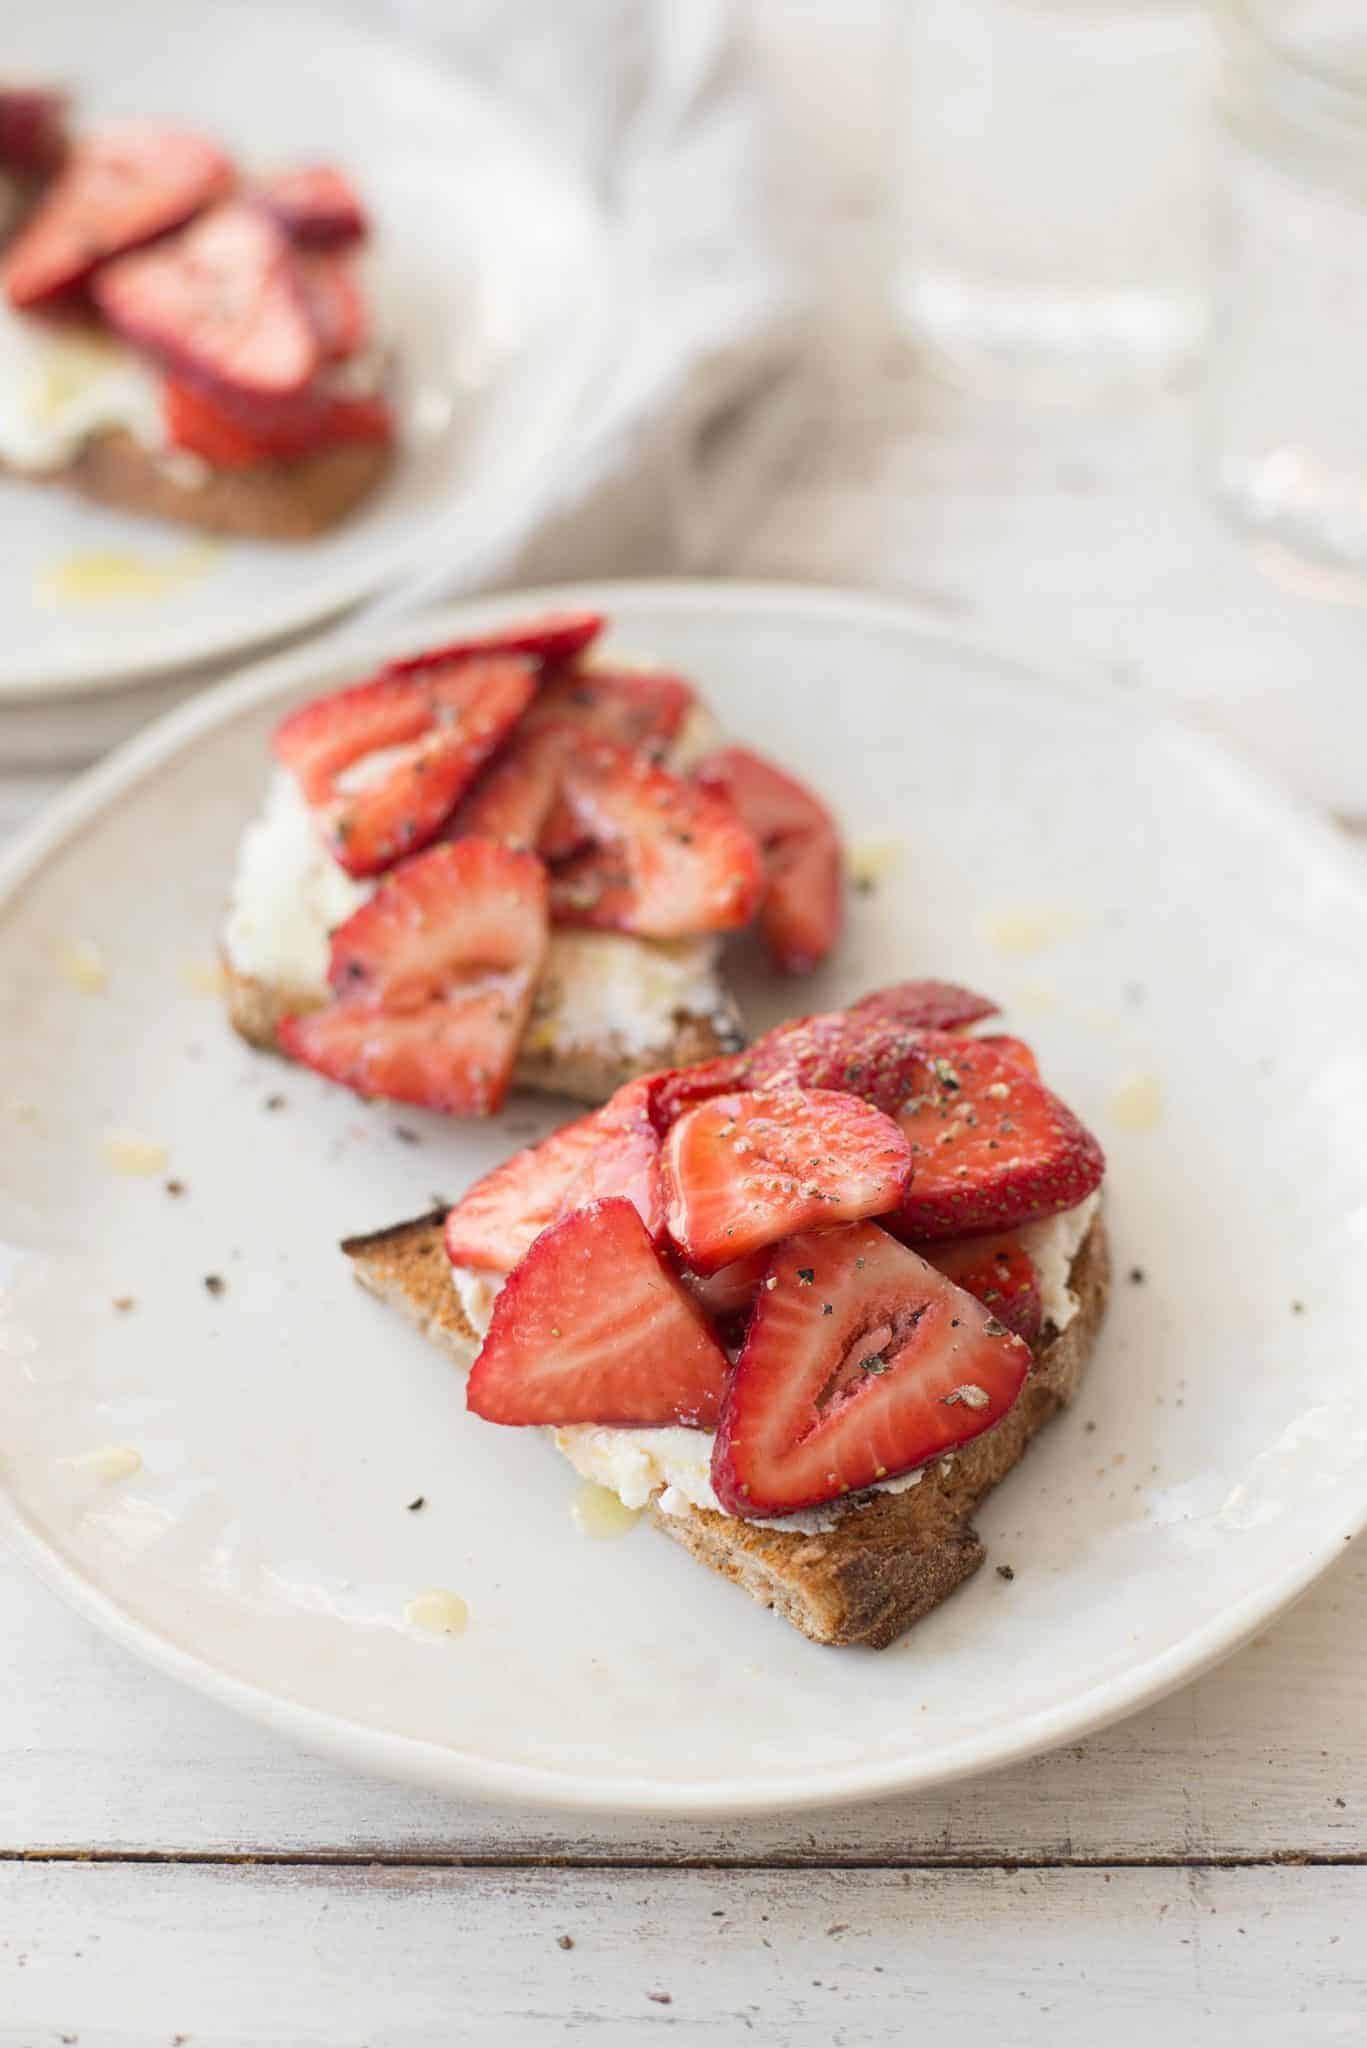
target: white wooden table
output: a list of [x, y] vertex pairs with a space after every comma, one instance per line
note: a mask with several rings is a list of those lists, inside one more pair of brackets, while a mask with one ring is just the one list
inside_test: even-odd
[[[1155, 1710], [1088, 1742], [987, 1781], [881, 1807], [753, 1823], [617, 1825], [449, 1804], [316, 1762], [135, 1665], [10, 1564], [0, 1574], [0, 2044], [302, 2042], [387, 2048], [426, 2041], [633, 2044], [664, 2032], [701, 2042], [901, 2043], [929, 2024], [974, 2043], [1236, 2043], [1252, 2048], [1367, 2039], [1367, 1564], [1352, 1551], [1292, 1612], [1229, 1664]], [[1367, 750], [1360, 746], [1363, 620], [1266, 580], [1205, 511], [1190, 475], [1188, 402], [1179, 397], [1107, 420], [1024, 416], [955, 399], [927, 384], [878, 319], [877, 13], [854, 7], [841, 31], [822, 25], [830, 6], [766, 17], [766, 51], [794, 138], [792, 194], [807, 205], [833, 311], [824, 338], [826, 409], [728, 569], [881, 587], [1109, 665], [1119, 686], [1165, 690], [1344, 820], [1367, 819]], [[0, 833], [20, 823], [76, 766], [170, 694], [160, 689], [59, 730], [0, 716]]]

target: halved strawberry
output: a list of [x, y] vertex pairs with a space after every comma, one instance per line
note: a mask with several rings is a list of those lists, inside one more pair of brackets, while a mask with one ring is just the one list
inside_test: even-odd
[[340, 169], [326, 163], [281, 172], [265, 181], [260, 191], [265, 204], [291, 239], [302, 246], [315, 249], [332, 249], [360, 239], [368, 232], [365, 211], [353, 186]]
[[920, 1034], [897, 1119], [913, 1148], [913, 1179], [891, 1228], [914, 1240], [952, 1238], [969, 1233], [1010, 1229], [1074, 1206], [1100, 1185], [1106, 1167], [1101, 1148], [1072, 1112], [1010, 1053], [971, 1038], [932, 1032]]
[[221, 203], [174, 237], [103, 265], [92, 281], [92, 297], [110, 325], [169, 369], [247, 400], [267, 401], [299, 394], [319, 369], [322, 352], [300, 288], [292, 249], [276, 224], [247, 201]]
[[287, 717], [275, 731], [276, 755], [295, 773], [340, 865], [353, 875], [371, 875], [432, 841], [464, 792], [524, 711], [538, 685], [534, 665], [517, 656], [459, 660], [403, 676], [384, 671], [373, 680], [316, 700]]
[[364, 349], [370, 338], [370, 312], [354, 267], [344, 255], [322, 252], [301, 254], [296, 257], [296, 277], [323, 356], [329, 360], [342, 360]]
[[67, 150], [67, 96], [63, 91], [49, 87], [9, 83], [0, 86], [0, 168], [24, 177], [42, 175], [56, 168]]
[[925, 1246], [922, 1255], [941, 1272], [982, 1303], [1001, 1322], [1033, 1346], [1041, 1331], [1042, 1303], [1038, 1271], [1017, 1237], [1007, 1236], [971, 1237]]
[[693, 687], [681, 677], [662, 671], [593, 667], [578, 667], [557, 677], [546, 689], [536, 716], [571, 723], [632, 748], [660, 756], [677, 737], [695, 700]]
[[918, 1049], [923, 1034], [894, 1017], [871, 1012], [848, 1011], [820, 1013], [775, 1027], [754, 1043], [746, 1057], [751, 1086], [808, 1086], [843, 1090], [871, 1102], [891, 1116], [897, 1113], [919, 1074]]
[[607, 622], [604, 615], [594, 611], [550, 613], [481, 634], [468, 636], [388, 663], [386, 673], [401, 676], [480, 654], [519, 654], [539, 662], [547, 669], [573, 659], [596, 639]]
[[83, 284], [99, 264], [180, 225], [229, 188], [233, 175], [231, 163], [215, 144], [198, 134], [149, 122], [132, 122], [84, 136], [72, 149], [60, 173], [11, 244], [0, 271], [6, 293], [15, 307], [30, 307], [57, 298]]
[[759, 918], [760, 929], [776, 965], [786, 973], [810, 972], [832, 950], [843, 923], [844, 863], [839, 834], [831, 814], [809, 789], [760, 756], [740, 747], [718, 751], [694, 771], [700, 784], [731, 803], [757, 840], [762, 850], [767, 884]]
[[668, 1232], [690, 1267], [704, 1275], [802, 1229], [846, 1222], [896, 1209], [911, 1170], [909, 1145], [890, 1118], [854, 1097], [825, 1090], [791, 1090], [723, 1094], [690, 1109], [671, 1128], [664, 1153]]
[[730, 1365], [701, 1313], [656, 1249], [631, 1201], [618, 1197], [581, 1208], [540, 1235], [497, 1296], [489, 1331], [466, 1385], [467, 1408], [487, 1420], [511, 1425], [712, 1426], [718, 1415]]
[[1031, 1048], [1023, 1041], [1007, 1034], [984, 1034], [976, 1042], [995, 1049], [1004, 1056], [1011, 1059], [1027, 1073], [1034, 1076], [1039, 1074], [1038, 1062]]
[[450, 825], [449, 836], [458, 837], [468, 833], [495, 838], [515, 846], [547, 852], [542, 839], [557, 803], [563, 766], [576, 739], [575, 730], [562, 721], [541, 723], [538, 703], [526, 717], [463, 800]]
[[562, 793], [577, 825], [594, 843], [590, 850], [574, 855], [552, 879], [552, 914], [562, 923], [626, 930], [642, 936], [664, 938], [742, 927], [756, 912], [764, 884], [759, 849], [729, 806], [615, 742], [597, 739], [576, 749], [564, 767]]
[[914, 1028], [955, 1031], [998, 1013], [998, 1005], [990, 999], [953, 983], [930, 979], [904, 981], [866, 994], [851, 1006], [853, 1014], [882, 1016]]
[[489, 842], [470, 840], [432, 848], [400, 865], [333, 936], [328, 977], [336, 998], [331, 1006], [283, 1021], [278, 1037], [285, 1052], [365, 1095], [388, 1097], [458, 1114], [491, 1114], [502, 1104], [547, 941], [545, 874], [539, 861]]
[[1029, 1348], [969, 1295], [872, 1223], [859, 1223], [838, 1230], [801, 1233], [776, 1247], [726, 1399], [712, 1460], [712, 1483], [724, 1510], [750, 1518], [782, 1515], [824, 1504], [909, 1471], [975, 1438], [1009, 1412], [1032, 1364]]
[[247, 426], [199, 387], [168, 377], [162, 387], [163, 416], [171, 445], [196, 454], [215, 468], [228, 470], [255, 467], [269, 462], [294, 460], [322, 448], [361, 443], [388, 442], [395, 431], [392, 413], [383, 398], [304, 393], [295, 408], [282, 408], [269, 425]]

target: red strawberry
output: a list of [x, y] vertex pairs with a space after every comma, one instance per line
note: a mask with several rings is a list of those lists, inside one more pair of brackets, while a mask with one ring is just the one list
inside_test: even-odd
[[992, 1000], [954, 984], [936, 980], [910, 980], [872, 992], [851, 1005], [852, 1014], [882, 1016], [914, 1028], [955, 1031], [996, 1014], [998, 1007]]
[[678, 1070], [663, 1070], [650, 1077], [650, 1108], [657, 1129], [663, 1136], [687, 1109], [721, 1094], [750, 1088], [749, 1051], [739, 1053], [723, 1055]]
[[746, 1059], [751, 1086], [787, 1085], [840, 1089], [872, 1102], [890, 1116], [896, 1114], [920, 1071], [917, 1053], [923, 1034], [890, 1016], [864, 1012], [821, 1013], [773, 1028], [752, 1046]]
[[536, 716], [573, 724], [637, 750], [660, 756], [678, 735], [696, 698], [690, 683], [675, 675], [652, 670], [577, 668], [556, 678], [546, 689]]
[[0, 168], [23, 177], [41, 175], [55, 169], [65, 155], [67, 144], [66, 126], [67, 100], [64, 92], [43, 86], [0, 85]]
[[929, 1263], [982, 1303], [992, 1315], [1033, 1346], [1041, 1331], [1043, 1311], [1038, 1272], [1019, 1240], [1010, 1236], [964, 1238], [927, 1246], [923, 1253]]
[[789, 973], [809, 972], [825, 958], [838, 939], [843, 919], [844, 857], [835, 823], [826, 807], [803, 785], [757, 755], [739, 747], [715, 753], [695, 771], [700, 784], [730, 802], [758, 841], [764, 856], [766, 886], [759, 921], [762, 934], [778, 968]]
[[760, 856], [754, 840], [727, 805], [614, 742], [599, 739], [576, 750], [564, 770], [561, 789], [576, 823], [594, 843], [590, 851], [575, 855], [552, 881], [553, 914], [560, 922], [626, 930], [642, 936], [664, 938], [740, 927], [755, 914], [763, 886]]
[[461, 803], [448, 831], [451, 838], [471, 834], [499, 839], [505, 843], [545, 853], [544, 831], [557, 803], [563, 766], [576, 737], [574, 730], [562, 722], [540, 723], [537, 706], [529, 713]]
[[359, 197], [342, 171], [327, 164], [309, 166], [277, 174], [265, 182], [261, 192], [266, 205], [290, 239], [309, 249], [332, 249], [363, 238], [367, 231], [367, 219]]
[[1038, 1061], [1030, 1047], [1018, 1038], [1005, 1034], [986, 1034], [977, 1039], [978, 1043], [995, 1049], [1005, 1057], [1012, 1059], [1026, 1073], [1037, 1077], [1039, 1073]]
[[820, 1506], [908, 1471], [975, 1438], [1009, 1412], [1032, 1364], [1028, 1347], [968, 1295], [875, 1225], [863, 1222], [833, 1231], [802, 1233], [776, 1247], [726, 1399], [712, 1461], [712, 1483], [724, 1509], [753, 1519]]
[[57, 178], [11, 244], [0, 273], [10, 302], [27, 308], [58, 297], [84, 283], [99, 264], [181, 224], [228, 189], [233, 178], [231, 163], [213, 143], [195, 133], [137, 121], [86, 136], [73, 148]]
[[510, 1272], [545, 1226], [590, 1201], [621, 1195], [632, 1201], [654, 1240], [664, 1236], [664, 1201], [659, 1140], [648, 1115], [648, 1082], [635, 1081], [618, 1090], [601, 1109], [575, 1121], [507, 1160], [477, 1182], [448, 1214], [445, 1227], [446, 1250], [453, 1264], [485, 1271]]
[[1074, 1206], [1100, 1185], [1106, 1165], [1100, 1146], [1068, 1108], [1007, 1052], [968, 1037], [929, 1032], [921, 1034], [897, 1120], [913, 1148], [913, 1179], [892, 1227], [913, 1240], [951, 1238], [975, 1232], [1010, 1229]]
[[688, 1111], [671, 1128], [664, 1153], [668, 1232], [691, 1268], [707, 1274], [799, 1230], [855, 1220], [896, 1209], [906, 1186], [910, 1161], [908, 1145], [890, 1119], [855, 1097], [829, 1091], [792, 1089], [767, 1093], [743, 1092], [717, 1096]]
[[386, 442], [393, 437], [394, 423], [389, 407], [381, 398], [305, 393], [293, 412], [282, 409], [269, 425], [247, 426], [198, 387], [168, 377], [162, 388], [163, 415], [169, 440], [219, 469], [252, 468], [268, 462], [294, 460], [318, 449], [355, 443]]
[[656, 1250], [633, 1204], [620, 1196], [579, 1209], [541, 1234], [497, 1296], [489, 1332], [467, 1382], [466, 1407], [487, 1420], [507, 1424], [644, 1426], [676, 1424], [709, 1429], [716, 1421], [730, 1366], [702, 1314]]
[[607, 620], [598, 612], [581, 611], [547, 614], [478, 635], [473, 635], [388, 663], [387, 674], [403, 676], [478, 654], [521, 654], [549, 668], [577, 657], [601, 632]]
[[169, 369], [248, 400], [272, 400], [298, 395], [317, 372], [323, 356], [300, 287], [292, 250], [277, 226], [248, 202], [230, 200], [213, 208], [175, 237], [102, 266], [92, 282], [92, 294], [101, 313], [116, 330]]
[[324, 252], [298, 255], [295, 264], [297, 281], [323, 357], [338, 361], [362, 351], [370, 339], [370, 313], [354, 267], [345, 256]]
[[433, 848], [401, 864], [333, 936], [329, 977], [336, 999], [325, 1009], [284, 1020], [279, 1035], [284, 1051], [366, 1096], [384, 1096], [458, 1114], [489, 1114], [502, 1105], [547, 939], [545, 873], [536, 859], [481, 840]]
[[294, 772], [327, 835], [335, 858], [352, 875], [373, 874], [434, 839], [466, 788], [521, 716], [537, 687], [534, 666], [518, 656], [460, 660], [402, 676], [384, 670], [376, 679], [312, 702], [283, 720], [273, 739], [277, 755]]

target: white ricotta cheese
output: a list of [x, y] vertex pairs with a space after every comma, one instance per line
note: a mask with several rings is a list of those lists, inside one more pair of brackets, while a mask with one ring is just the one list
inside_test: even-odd
[[23, 470], [42, 472], [63, 468], [91, 435], [121, 427], [147, 448], [160, 452], [166, 445], [159, 377], [131, 349], [102, 334], [59, 328], [19, 313], [0, 301], [0, 461]]

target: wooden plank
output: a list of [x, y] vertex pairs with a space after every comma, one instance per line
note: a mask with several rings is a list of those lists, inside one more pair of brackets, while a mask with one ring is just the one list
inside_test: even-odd
[[427, 1793], [353, 1775], [312, 1757], [147, 1670], [91, 1630], [13, 1566], [0, 1577], [0, 1850], [34, 1849], [480, 1858], [959, 1862], [1348, 1855], [1367, 1849], [1367, 1730], [1360, 1708], [1367, 1682], [1367, 1559], [1349, 1555], [1288, 1615], [1237, 1658], [1155, 1709], [1073, 1747], [985, 1780], [851, 1810], [742, 1821], [648, 1823], [440, 1802]]
[[1366, 1991], [1360, 1934], [1367, 1905], [1367, 1872], [1360, 1869], [974, 1873], [796, 1873], [484, 1872], [19, 1865], [0, 1871], [0, 2042], [23, 2045], [78, 2036], [82, 2048], [190, 2040], [220, 2048], [256, 2040], [395, 2048], [426, 2041], [540, 2045], [591, 2037], [597, 2048], [630, 2048], [657, 2035], [711, 2043], [892, 2045], [932, 2024], [950, 2040], [1048, 2042], [1050, 2048], [1150, 2048], [1155, 2039], [1279, 2048], [1361, 2039]]

